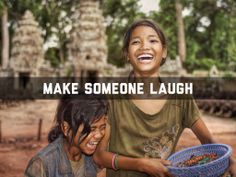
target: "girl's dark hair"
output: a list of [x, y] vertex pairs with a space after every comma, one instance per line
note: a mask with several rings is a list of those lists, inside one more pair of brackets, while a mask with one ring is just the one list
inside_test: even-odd
[[[128, 52], [129, 45], [132, 33], [135, 29], [136, 28], [140, 26], [146, 26], [150, 27], [154, 30], [155, 30], [159, 37], [161, 42], [162, 46], [166, 48], [167, 47], [167, 43], [166, 38], [160, 27], [154, 22], [150, 20], [144, 19], [145, 20], [140, 20], [133, 23], [127, 30], [124, 36], [123, 42], [123, 46], [122, 50], [124, 54], [127, 54]], [[161, 65], [163, 65], [165, 62], [165, 58], [163, 58], [162, 61]]]
[[66, 96], [62, 98], [59, 102], [56, 113], [55, 118], [55, 125], [51, 130], [48, 135], [48, 140], [50, 144], [52, 142], [60, 136], [58, 135], [64, 135], [62, 130], [61, 128], [63, 124], [63, 121], [66, 121], [72, 131], [72, 136], [69, 142], [71, 144], [75, 136], [80, 125], [84, 124], [84, 127], [81, 133], [79, 141], [80, 142], [89, 135], [90, 131], [90, 125], [95, 121], [97, 121], [105, 115], [107, 114], [107, 102], [103, 99], [96, 97], [92, 95], [86, 95], [83, 93], [81, 93], [75, 97], [70, 96]]

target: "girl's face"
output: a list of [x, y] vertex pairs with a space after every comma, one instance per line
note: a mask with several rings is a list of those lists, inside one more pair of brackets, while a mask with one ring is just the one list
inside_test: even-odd
[[161, 41], [158, 35], [154, 29], [148, 26], [137, 26], [133, 31], [130, 39], [127, 57], [133, 67], [135, 76], [142, 77], [154, 77], [158, 76], [158, 70], [160, 66], [162, 58], [164, 57], [165, 58], [167, 54], [166, 48], [162, 45]]
[[79, 146], [79, 148], [84, 154], [91, 155], [94, 153], [96, 148], [98, 144], [101, 140], [105, 134], [106, 124], [106, 117], [104, 116], [97, 121], [91, 124], [91, 131], [89, 135], [78, 145], [78, 142], [80, 134], [83, 129], [83, 128], [81, 125], [78, 129], [74, 141], [75, 139], [74, 144], [77, 146]]

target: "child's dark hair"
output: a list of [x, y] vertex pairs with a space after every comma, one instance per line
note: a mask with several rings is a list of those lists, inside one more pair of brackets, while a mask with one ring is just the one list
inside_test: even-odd
[[[59, 102], [56, 113], [55, 118], [55, 125], [49, 133], [48, 135], [48, 139], [49, 143], [53, 142], [56, 139], [61, 135], [64, 135], [62, 129], [63, 121], [66, 121], [70, 127], [70, 130], [72, 130], [72, 136], [69, 143], [73, 143], [72, 142], [75, 136], [80, 125], [84, 124], [84, 127], [81, 133], [79, 141], [80, 142], [89, 135], [90, 131], [90, 125], [95, 121], [97, 121], [105, 115], [107, 114], [107, 102], [103, 99], [97, 97], [93, 97], [93, 95], [86, 95], [83, 93], [81, 93], [75, 97], [71, 96], [66, 96], [62, 98]], [[80, 138], [83, 137], [82, 139]]]
[[[134, 30], [136, 28], [140, 26], [146, 26], [150, 27], [154, 30], [155, 30], [159, 37], [162, 45], [165, 49], [167, 47], [167, 43], [166, 38], [164, 34], [161, 29], [157, 24], [150, 20], [144, 19], [145, 20], [140, 20], [133, 23], [127, 30], [124, 36], [123, 43], [123, 47], [122, 49], [124, 54], [127, 54], [128, 52], [129, 44], [132, 33]], [[163, 58], [162, 61], [161, 65], [163, 65], [165, 62], [165, 58]]]

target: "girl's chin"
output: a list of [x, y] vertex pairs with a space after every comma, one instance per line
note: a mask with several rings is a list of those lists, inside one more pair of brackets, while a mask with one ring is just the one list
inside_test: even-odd
[[83, 151], [85, 154], [90, 155], [91, 155], [95, 152], [96, 148], [97, 147], [93, 147], [89, 148], [91, 147], [86, 147]]
[[82, 152], [87, 155], [92, 155], [95, 151], [96, 150], [86, 150]]

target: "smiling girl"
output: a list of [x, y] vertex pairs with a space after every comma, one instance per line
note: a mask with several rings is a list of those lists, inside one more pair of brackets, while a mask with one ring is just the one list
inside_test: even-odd
[[[95, 161], [100, 165], [108, 168], [107, 173], [107, 177], [139, 177], [154, 176], [158, 177], [171, 176], [166, 166], [171, 164], [165, 159], [174, 152], [177, 143], [181, 134], [185, 128], [190, 128], [200, 140], [202, 144], [209, 143], [214, 143], [213, 138], [202, 120], [198, 107], [193, 99], [180, 99], [175, 95], [164, 95], [159, 99], [132, 99], [110, 100], [108, 119], [110, 127], [107, 125], [107, 131], [105, 136], [99, 145], [94, 155]], [[152, 78], [159, 78], [159, 68], [165, 61], [167, 54], [167, 46], [165, 37], [160, 28], [151, 21], [147, 20], [141, 20], [132, 24], [125, 35], [123, 48], [125, 55], [133, 68], [132, 76], [136, 79], [141, 79], [145, 77]], [[231, 174], [236, 175], [235, 163], [231, 159]], [[106, 150], [109, 141], [109, 152]]]
[[55, 117], [55, 127], [51, 131], [48, 136], [49, 145], [43, 149], [31, 159], [25, 171], [25, 176], [30, 177], [96, 177], [96, 167], [91, 156], [94, 152], [98, 144], [104, 136], [106, 127], [106, 117], [107, 107], [106, 102], [98, 99], [92, 98], [92, 96], [86, 96], [81, 93], [75, 98], [66, 97], [60, 100]]

